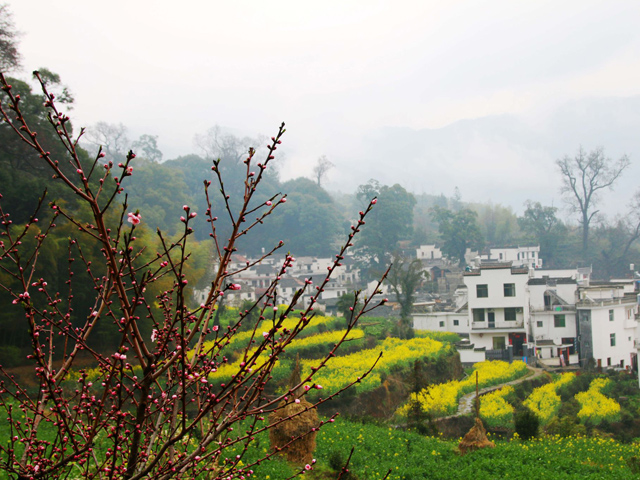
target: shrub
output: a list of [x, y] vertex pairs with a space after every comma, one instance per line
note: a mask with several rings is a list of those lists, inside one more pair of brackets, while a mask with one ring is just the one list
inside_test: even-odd
[[524, 440], [529, 440], [537, 436], [540, 423], [538, 416], [531, 410], [525, 407], [516, 413], [514, 421], [515, 426], [515, 430], [519, 437]]

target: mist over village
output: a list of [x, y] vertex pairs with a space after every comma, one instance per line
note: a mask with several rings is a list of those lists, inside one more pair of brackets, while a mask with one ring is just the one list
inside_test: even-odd
[[367, 480], [537, 478], [637, 478], [640, 473], [640, 311], [640, 62], [640, 6], [627, 2], [342, 2], [313, 5], [289, 1], [228, 3], [113, 2], [101, 6], [78, 1], [6, 0], [0, 10], [0, 378], [0, 479], [164, 479], [269, 480], [293, 478]]

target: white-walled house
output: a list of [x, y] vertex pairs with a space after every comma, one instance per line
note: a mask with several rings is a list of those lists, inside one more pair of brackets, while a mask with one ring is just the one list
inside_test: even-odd
[[416, 251], [416, 255], [417, 259], [425, 261], [434, 260], [442, 260], [443, 256], [440, 248], [433, 244], [431, 245], [421, 245]]
[[454, 332], [460, 334], [467, 334], [469, 330], [469, 320], [467, 310], [462, 311], [437, 311], [412, 314], [413, 320], [413, 325], [415, 329], [424, 330]]
[[[577, 364], [579, 361], [577, 339], [576, 306], [578, 295], [578, 285], [576, 279], [570, 276], [556, 278], [545, 276], [541, 278], [530, 278], [528, 282], [531, 320], [530, 324], [533, 340], [539, 358], [547, 365]], [[571, 274], [570, 270], [559, 274]]]
[[542, 268], [542, 260], [539, 255], [540, 251], [540, 246], [508, 246], [506, 247], [491, 247], [488, 254], [480, 255], [481, 260], [499, 262], [512, 262], [512, 266], [517, 267], [529, 267], [533, 269], [538, 268]]
[[510, 262], [484, 264], [478, 269], [464, 273], [464, 282], [468, 290], [468, 298], [469, 338], [470, 342], [478, 347], [494, 350], [503, 350], [510, 344], [513, 348], [513, 356], [526, 356], [524, 348], [528, 340], [527, 336], [529, 316], [529, 307], [527, 290], [528, 274], [528, 269], [519, 267], [513, 267]]
[[581, 356], [592, 359], [598, 367], [606, 367], [617, 366], [622, 368], [634, 364], [636, 357], [636, 336], [638, 324], [636, 318], [638, 311], [638, 302], [636, 293], [630, 290], [629, 286], [621, 283], [600, 283], [596, 284], [592, 282], [590, 286], [580, 289], [577, 309]]
[[[479, 267], [465, 273], [466, 303], [452, 311], [415, 313], [414, 328], [452, 331], [468, 337], [470, 346], [473, 350], [500, 351], [510, 349], [514, 358], [535, 354], [542, 363], [551, 366], [560, 366], [579, 363], [584, 366], [591, 363], [601, 367], [624, 367], [637, 364], [637, 340], [640, 333], [636, 319], [638, 312], [638, 297], [633, 281], [601, 282], [590, 282], [590, 269], [542, 271], [525, 267], [515, 267], [509, 262], [482, 262]], [[466, 314], [467, 322], [461, 321], [461, 316]]]

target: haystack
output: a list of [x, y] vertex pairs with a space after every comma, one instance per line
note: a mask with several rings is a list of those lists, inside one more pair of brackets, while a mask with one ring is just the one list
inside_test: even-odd
[[478, 371], [476, 371], [476, 384], [475, 407], [475, 424], [463, 438], [460, 442], [458, 447], [461, 454], [463, 455], [471, 451], [484, 448], [494, 448], [496, 445], [487, 438], [486, 431], [479, 416], [480, 406]]
[[494, 448], [496, 445], [487, 438], [486, 431], [479, 417], [475, 417], [475, 424], [463, 438], [460, 442], [458, 447], [461, 454], [463, 455], [471, 451], [484, 448]]
[[[313, 459], [313, 453], [316, 447], [316, 438], [317, 432], [311, 430], [318, 425], [318, 415], [316, 411], [308, 401], [300, 398], [300, 403], [288, 402], [281, 402], [278, 409], [269, 416], [269, 424], [285, 419], [287, 419], [270, 430], [269, 435], [272, 450], [285, 456], [288, 461], [297, 465], [310, 464]], [[290, 444], [293, 438], [298, 438]]]
[[[301, 386], [295, 389], [295, 385], [300, 385], [301, 370], [299, 354], [297, 355], [295, 365], [288, 382], [291, 395], [287, 401], [282, 401], [274, 412], [269, 415], [269, 423], [272, 424], [283, 419], [287, 419], [270, 430], [269, 437], [272, 450], [285, 456], [289, 462], [299, 465], [310, 464], [313, 459], [313, 453], [316, 447], [316, 438], [317, 432], [311, 430], [318, 426], [318, 414], [313, 405], [302, 397], [304, 390]], [[287, 446], [294, 438], [298, 438]]]

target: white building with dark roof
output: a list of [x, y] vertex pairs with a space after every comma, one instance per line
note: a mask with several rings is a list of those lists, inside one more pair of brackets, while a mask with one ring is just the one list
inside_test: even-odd
[[[414, 316], [414, 328], [455, 332], [469, 338], [470, 348], [486, 351], [487, 356], [506, 351], [514, 358], [535, 355], [544, 364], [551, 366], [575, 364], [625, 368], [637, 364], [638, 326], [638, 297], [633, 281], [591, 282], [589, 269], [543, 271], [525, 267], [514, 267], [511, 262], [484, 262], [464, 274], [467, 297], [466, 305], [447, 312], [417, 312]], [[468, 320], [465, 324], [458, 318], [466, 313]]]

